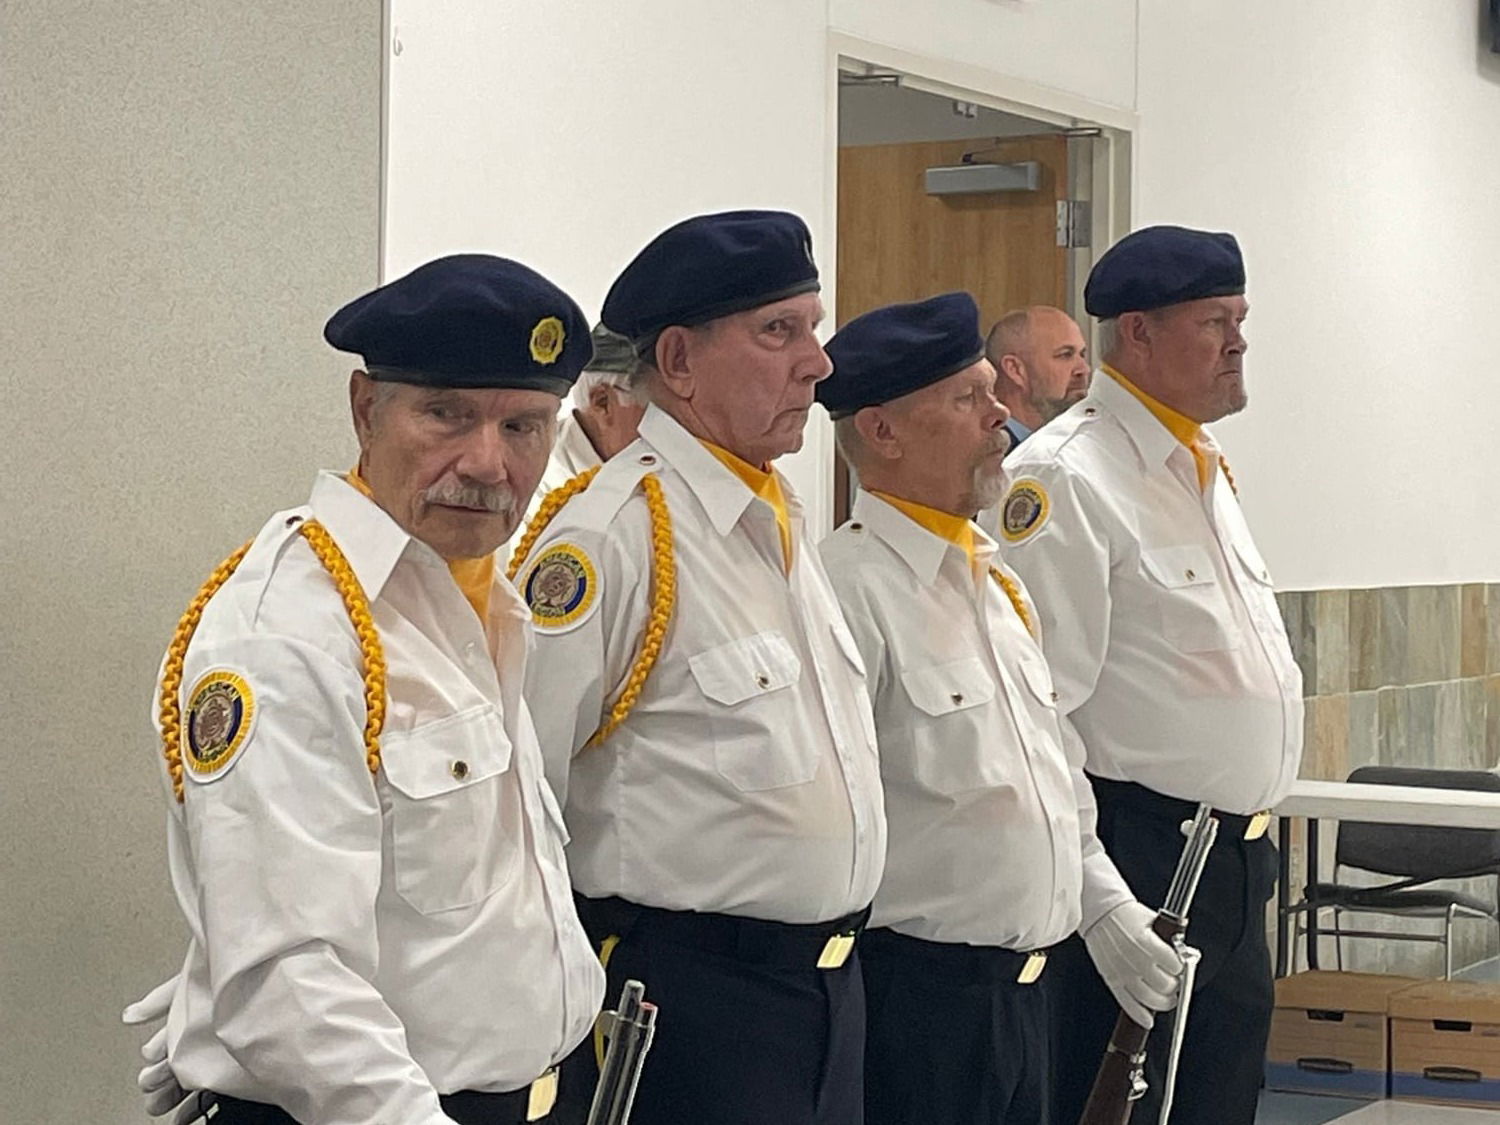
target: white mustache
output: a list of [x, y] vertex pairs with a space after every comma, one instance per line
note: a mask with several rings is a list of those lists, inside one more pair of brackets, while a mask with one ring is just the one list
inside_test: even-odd
[[508, 485], [486, 486], [470, 484], [466, 485], [456, 481], [444, 480], [432, 486], [423, 493], [425, 503], [484, 510], [501, 515], [509, 515], [514, 512], [515, 498], [513, 489]]

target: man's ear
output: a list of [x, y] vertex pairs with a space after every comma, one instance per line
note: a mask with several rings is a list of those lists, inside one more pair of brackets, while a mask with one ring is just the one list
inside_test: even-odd
[[1152, 345], [1152, 327], [1148, 314], [1140, 312], [1128, 312], [1120, 315], [1117, 321], [1117, 336], [1135, 349], [1149, 353]]
[[881, 405], [862, 408], [854, 416], [854, 425], [867, 448], [876, 455], [887, 460], [898, 460], [903, 454], [902, 444], [893, 426], [890, 413]]
[[999, 373], [1019, 390], [1025, 393], [1029, 392], [1029, 376], [1024, 364], [1018, 355], [1009, 353], [999, 357], [999, 362], [996, 366]]
[[590, 390], [588, 396], [588, 404], [590, 409], [606, 417], [610, 415], [614, 406], [614, 392], [612, 386], [607, 383], [596, 383]]
[[663, 330], [656, 342], [655, 349], [656, 368], [669, 391], [676, 397], [687, 400], [694, 396], [694, 376], [692, 368], [693, 337], [690, 330], [682, 326], [671, 326]]
[[373, 416], [377, 389], [375, 381], [364, 370], [356, 369], [351, 372], [349, 384], [349, 396], [352, 419], [361, 451], [365, 448], [373, 429]]

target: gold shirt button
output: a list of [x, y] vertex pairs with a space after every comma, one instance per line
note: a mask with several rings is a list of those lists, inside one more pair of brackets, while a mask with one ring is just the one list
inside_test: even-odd
[[462, 780], [468, 776], [469, 770], [468, 762], [460, 759], [453, 762], [450, 768], [452, 775], [455, 779]]
[[955, 704], [962, 704], [964, 700], [963, 694], [955, 691], [951, 696], [952, 702]]
[[1195, 571], [1191, 569], [1187, 569], [1185, 572], [1185, 575], [1188, 580], [1193, 580], [1195, 577]]
[[763, 689], [769, 687], [770, 683], [769, 677], [763, 673], [756, 674], [756, 682], [759, 687]]

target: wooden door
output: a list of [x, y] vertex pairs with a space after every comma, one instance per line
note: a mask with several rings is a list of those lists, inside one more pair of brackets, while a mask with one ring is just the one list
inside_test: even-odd
[[[1066, 307], [1068, 287], [1066, 250], [1056, 245], [1056, 202], [1067, 196], [1067, 139], [1062, 136], [1038, 136], [997, 142], [933, 142], [847, 147], [840, 149], [838, 181], [838, 285], [836, 317], [839, 324], [882, 304], [920, 299], [947, 290], [968, 289], [979, 303], [984, 331], [1009, 308], [1039, 303]], [[1041, 164], [1041, 183], [1037, 191], [935, 196], [926, 194], [923, 175], [928, 167], [960, 164], [964, 154], [982, 148], [982, 162], [1005, 163], [1033, 160]]]
[[[1067, 250], [1056, 244], [1056, 203], [1068, 194], [1067, 139], [1059, 134], [1011, 139], [908, 143], [842, 147], [839, 152], [836, 323], [840, 326], [862, 313], [885, 304], [915, 300], [952, 290], [967, 290], [977, 299], [984, 334], [1007, 310], [1032, 304], [1068, 305]], [[1036, 191], [935, 196], [925, 193], [924, 174], [928, 167], [960, 164], [965, 153], [983, 151], [976, 162], [1002, 163], [1037, 161], [1041, 167], [1040, 185]], [[849, 504], [848, 474], [840, 461], [835, 469], [835, 524], [847, 519]]]

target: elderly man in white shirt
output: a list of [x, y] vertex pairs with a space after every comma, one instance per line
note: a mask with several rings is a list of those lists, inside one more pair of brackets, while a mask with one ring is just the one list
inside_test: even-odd
[[605, 299], [603, 322], [630, 338], [649, 366], [644, 380], [652, 399], [637, 440], [559, 508], [545, 503], [518, 550], [518, 583], [539, 632], [528, 688], [550, 777], [565, 802], [571, 870], [582, 916], [612, 980], [637, 977], [663, 1013], [632, 1115], [637, 1125], [861, 1125], [864, 1004], [855, 945], [883, 869], [885, 823], [865, 670], [817, 554], [806, 542], [800, 503], [772, 462], [799, 447], [818, 383], [831, 369], [815, 332], [823, 313], [807, 227], [793, 214], [754, 211], [698, 216], [662, 232], [627, 266]]
[[354, 472], [319, 475], [307, 505], [281, 512], [217, 570], [186, 612], [165, 658], [153, 707], [161, 737], [170, 873], [191, 941], [172, 994], [158, 1083], [202, 1091], [192, 1103], [221, 1125], [367, 1125], [371, 1122], [500, 1125], [547, 1119], [557, 1092], [557, 1067], [589, 1033], [601, 1001], [603, 976], [575, 912], [564, 859], [565, 834], [522, 694], [530, 632], [529, 611], [493, 564], [545, 464], [559, 400], [589, 354], [586, 320], [568, 296], [526, 267], [484, 254], [442, 258], [349, 304], [328, 322], [328, 342], [365, 357], [348, 391], [361, 451]]
[[[1099, 259], [1086, 286], [1087, 308], [1101, 320], [1103, 363], [1087, 397], [1031, 439], [1007, 463], [1012, 482], [1000, 512], [1008, 557], [1035, 595], [1062, 708], [1082, 739], [1099, 809], [1099, 834], [1119, 872], [1144, 902], [1160, 904], [1183, 841], [1179, 826], [1200, 802], [1214, 806], [1221, 827], [1204, 874], [1186, 939], [1204, 951], [1171, 1119], [1182, 1124], [1250, 1125], [1254, 1117], [1273, 999], [1264, 906], [1275, 885], [1275, 848], [1265, 836], [1269, 813], [1297, 776], [1302, 734], [1301, 681], [1274, 598], [1271, 576], [1250, 535], [1226, 461], [1204, 426], [1246, 406], [1243, 322], [1247, 313], [1243, 259], [1232, 235], [1154, 226], [1128, 236]], [[1058, 1061], [1059, 1108], [1077, 1114], [1112, 1021], [1111, 1000], [1076, 947], [1059, 957], [1059, 984], [1066, 984], [1079, 1049]], [[1147, 1052], [1150, 1091], [1135, 1113], [1155, 1119], [1165, 1058], [1164, 1029], [1158, 1028]]]
[[886, 871], [861, 948], [869, 1009], [866, 1060], [867, 1125], [1049, 1125], [1052, 1019], [1046, 968], [1049, 950], [1072, 934], [1085, 914], [1094, 919], [1118, 910], [1135, 921], [1130, 963], [1116, 974], [1133, 1014], [1144, 1024], [1173, 1001], [1180, 963], [1107, 860], [1093, 832], [1091, 795], [1079, 761], [1069, 761], [1050, 675], [1040, 645], [1038, 615], [1019, 580], [972, 518], [1001, 495], [1007, 409], [995, 399], [997, 372], [983, 355], [977, 308], [969, 293], [953, 293], [875, 310], [851, 321], [827, 345], [836, 372], [817, 392], [835, 420], [837, 443], [862, 484], [851, 520], [822, 543], [823, 557], [870, 674], [890, 834]]

